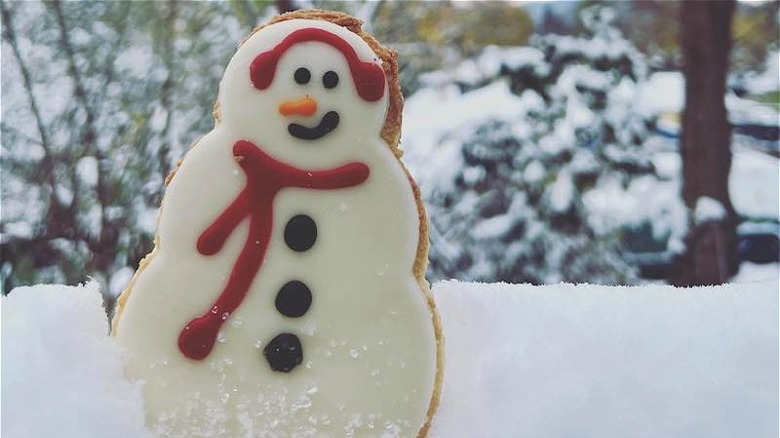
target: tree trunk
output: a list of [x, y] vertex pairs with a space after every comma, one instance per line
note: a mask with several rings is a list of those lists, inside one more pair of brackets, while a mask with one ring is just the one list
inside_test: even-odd
[[681, 149], [683, 168], [683, 197], [687, 206], [694, 211], [701, 198], [708, 197], [718, 201], [726, 212], [722, 217], [702, 218], [695, 214], [687, 242], [687, 251], [679, 260], [675, 283], [681, 285], [707, 285], [724, 283], [739, 269], [736, 254], [736, 215], [728, 193], [728, 179], [731, 163], [730, 137], [731, 132], [724, 100], [731, 42], [731, 21], [735, 6], [735, 0], [722, 1], [684, 1], [681, 5], [681, 42], [686, 98], [682, 121]]
[[276, 0], [277, 11], [278, 10], [280, 14], [294, 11], [299, 9], [299, 7], [294, 0]]

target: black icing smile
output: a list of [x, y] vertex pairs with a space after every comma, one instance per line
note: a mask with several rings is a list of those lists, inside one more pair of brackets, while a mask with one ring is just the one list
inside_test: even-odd
[[288, 132], [295, 137], [304, 140], [316, 140], [321, 138], [335, 129], [338, 125], [340, 121], [340, 115], [335, 111], [328, 111], [323, 117], [317, 126], [311, 128], [295, 123], [288, 124]]

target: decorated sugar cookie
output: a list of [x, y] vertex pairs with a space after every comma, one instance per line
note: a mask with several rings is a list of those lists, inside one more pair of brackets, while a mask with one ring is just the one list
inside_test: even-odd
[[284, 14], [254, 32], [241, 45], [223, 74], [215, 113], [217, 125], [187, 153], [168, 185], [162, 204], [155, 247], [120, 298], [113, 329], [118, 342], [130, 352], [127, 376], [144, 381], [148, 426], [165, 436], [241, 437], [246, 436], [424, 436], [439, 399], [442, 343], [438, 317], [423, 274], [427, 263], [427, 224], [418, 191], [399, 158], [401, 100], [394, 54], [360, 30], [360, 21], [342, 14], [319, 11]]

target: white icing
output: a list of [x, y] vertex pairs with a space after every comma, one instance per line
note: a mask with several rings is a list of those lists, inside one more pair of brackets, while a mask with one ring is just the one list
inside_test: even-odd
[[[293, 20], [275, 24], [254, 34], [240, 48], [228, 66], [220, 86], [219, 99], [221, 122], [188, 152], [166, 192], [161, 209], [156, 256], [137, 277], [116, 329], [117, 340], [132, 353], [126, 372], [132, 378], [144, 380], [148, 424], [167, 436], [414, 436], [425, 421], [436, 374], [436, 342], [431, 310], [412, 273], [418, 239], [418, 215], [412, 188], [400, 164], [379, 135], [388, 105], [388, 91], [378, 102], [366, 102], [358, 96], [345, 58], [334, 47], [318, 42], [300, 43], [281, 56], [272, 85], [262, 92], [252, 87], [248, 67], [256, 55], [272, 48], [291, 31], [302, 27], [323, 28], [350, 42], [362, 61], [379, 60], [365, 42], [350, 31], [325, 21]], [[370, 166], [369, 179], [356, 187], [332, 190], [282, 189], [274, 200], [273, 231], [264, 262], [240, 308], [224, 323], [212, 353], [202, 361], [186, 359], [177, 347], [178, 334], [188, 322], [211, 307], [223, 288], [248, 232], [248, 219], [239, 224], [220, 252], [210, 257], [199, 254], [195, 246], [198, 237], [245, 187], [245, 174], [232, 157], [232, 145], [246, 138], [277, 159], [300, 168], [327, 169], [358, 160]], [[263, 347], [282, 331], [298, 334], [303, 346], [303, 363], [289, 373], [273, 372], [262, 354]], [[273, 303], [280, 286], [296, 278], [309, 285], [313, 296], [312, 308], [301, 318], [287, 318], [278, 313]], [[292, 252], [282, 240], [287, 220], [301, 212], [313, 217], [319, 231], [312, 249], [301, 253]], [[287, 133], [287, 124], [293, 121], [313, 127], [330, 109], [340, 112], [340, 125], [318, 141], [298, 140]], [[319, 103], [316, 115], [284, 117], [277, 111], [280, 103], [309, 95]], [[312, 80], [305, 87], [294, 82], [292, 73], [302, 65], [312, 72]], [[338, 73], [340, 81], [335, 89], [324, 89], [321, 78], [329, 69]]]

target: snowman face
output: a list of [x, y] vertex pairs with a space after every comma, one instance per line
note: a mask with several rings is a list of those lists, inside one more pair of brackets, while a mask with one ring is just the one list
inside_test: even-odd
[[[275, 158], [297, 167], [316, 168], [332, 167], [350, 160], [360, 159], [365, 152], [364, 142], [379, 138], [386, 112], [388, 100], [386, 84], [382, 83], [382, 97], [373, 101], [365, 100], [358, 91], [350, 64], [345, 53], [327, 42], [307, 41], [293, 44], [279, 56], [269, 84], [264, 88], [258, 86], [251, 77], [252, 63], [260, 54], [267, 53], [277, 47], [297, 22], [307, 20], [294, 20], [276, 24], [260, 31], [244, 43], [229, 65], [221, 84], [220, 107], [223, 122]], [[348, 43], [361, 62], [374, 62], [376, 56], [362, 39], [341, 27], [325, 22], [313, 21], [305, 25], [328, 31]]]
[[[341, 121], [340, 109], [343, 113], [343, 108], [322, 109], [323, 103], [327, 105], [337, 92], [333, 91], [330, 96], [320, 91], [323, 89], [332, 90], [339, 86], [340, 78], [339, 73], [331, 69], [321, 74], [315, 70], [315, 75], [322, 78], [314, 78], [315, 83], [312, 84], [312, 71], [304, 65], [296, 68], [294, 60], [292, 67], [296, 69], [292, 75], [294, 82], [300, 86], [302, 98], [283, 102], [279, 106], [279, 113], [283, 116], [290, 118], [287, 131], [290, 135], [298, 139], [314, 142], [331, 133], [338, 127]], [[321, 83], [316, 83], [317, 79], [321, 79]], [[304, 120], [296, 120], [301, 117]]]

